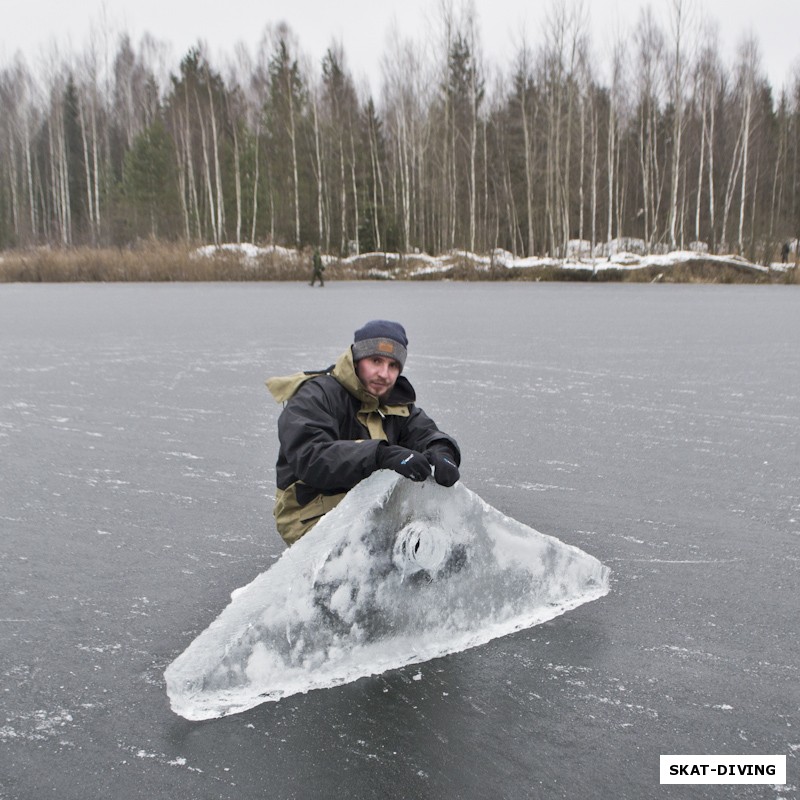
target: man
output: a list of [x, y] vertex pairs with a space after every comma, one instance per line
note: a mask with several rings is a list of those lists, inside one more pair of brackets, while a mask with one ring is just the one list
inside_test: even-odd
[[401, 373], [406, 361], [408, 341], [402, 324], [385, 320], [372, 320], [355, 332], [354, 342], [329, 369], [267, 380], [267, 386], [277, 401], [286, 403], [277, 423], [280, 445], [277, 466], [277, 489], [274, 513], [279, 534], [290, 545], [310, 530], [324, 514], [334, 508], [351, 488], [379, 469], [391, 469], [412, 480], [423, 481], [432, 475], [439, 484], [451, 487], [459, 478], [460, 450], [454, 438], [442, 432], [415, 402], [416, 396], [412, 385]]
[[321, 287], [324, 287], [323, 273], [325, 268], [320, 253], [319, 248], [315, 248], [312, 259], [312, 278], [310, 284], [313, 287], [318, 278]]

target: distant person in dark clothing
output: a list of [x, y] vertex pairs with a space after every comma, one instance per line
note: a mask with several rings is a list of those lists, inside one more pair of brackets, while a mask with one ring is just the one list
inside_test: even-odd
[[790, 245], [788, 241], [783, 244], [781, 251], [782, 263], [787, 263], [790, 250]]
[[312, 279], [309, 285], [314, 286], [317, 279], [319, 280], [321, 288], [324, 286], [323, 273], [325, 268], [321, 256], [319, 249], [317, 248], [314, 252], [312, 260]]

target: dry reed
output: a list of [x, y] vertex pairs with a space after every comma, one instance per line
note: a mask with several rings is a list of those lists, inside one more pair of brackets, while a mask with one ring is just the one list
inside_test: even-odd
[[[220, 249], [209, 256], [199, 254], [194, 247], [161, 243], [144, 243], [132, 248], [40, 248], [0, 253], [0, 282], [127, 282], [232, 281], [308, 281], [311, 273], [311, 251], [261, 250], [255, 257], [247, 257], [242, 252]], [[609, 269], [593, 272], [588, 264], [586, 269], [563, 269], [557, 266], [527, 267], [489, 267], [462, 256], [448, 258], [434, 270], [427, 269], [431, 261], [423, 256], [385, 256], [376, 254], [359, 258], [356, 264], [345, 260], [331, 262], [325, 272], [325, 280], [364, 280], [555, 281], [724, 283], [800, 283], [797, 267], [781, 272], [759, 272], [746, 265], [728, 262], [722, 263], [700, 258], [666, 267], [644, 267], [640, 269]]]

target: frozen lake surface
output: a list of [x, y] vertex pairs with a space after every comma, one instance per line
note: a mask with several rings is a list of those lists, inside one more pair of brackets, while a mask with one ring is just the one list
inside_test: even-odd
[[[799, 296], [793, 287], [331, 283], [322, 290], [296, 284], [144, 285], [5, 285], [0, 291], [0, 799], [14, 800], [111, 798], [468, 798], [795, 798], [800, 796], [800, 442], [800, 347], [797, 340]], [[170, 712], [162, 671], [226, 605], [232, 592], [268, 568], [284, 549], [271, 517], [278, 408], [262, 384], [271, 375], [328, 366], [348, 344], [356, 327], [374, 316], [400, 319], [410, 334], [407, 374], [417, 388], [420, 405], [462, 444], [464, 484], [507, 515], [594, 555], [612, 568], [611, 594], [541, 625], [441, 659], [271, 703], [222, 719], [193, 724]], [[658, 786], [660, 753], [787, 754], [787, 786]]]

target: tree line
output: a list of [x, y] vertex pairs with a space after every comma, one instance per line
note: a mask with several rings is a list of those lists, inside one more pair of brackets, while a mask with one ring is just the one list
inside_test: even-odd
[[382, 251], [442, 253], [456, 248], [485, 253], [499, 247], [518, 256], [565, 255], [570, 242], [579, 239], [590, 252], [602, 243], [626, 236], [641, 239], [648, 250], [706, 245], [713, 252], [738, 252], [755, 260], [768, 257], [781, 242], [800, 235], [800, 76], [776, 98], [761, 68], [758, 42], [744, 38], [730, 66], [724, 62], [714, 33], [689, 19], [685, 0], [671, 0], [665, 25], [646, 7], [612, 46], [608, 67], [601, 78], [583, 6], [554, 2], [539, 42], [520, 41], [505, 74], [483, 55], [478, 26], [470, 7], [442, 6], [434, 48], [395, 38], [384, 55], [378, 93], [355, 83], [341, 45], [333, 43], [318, 66], [309, 66], [293, 33], [284, 25], [268, 27], [255, 53], [241, 46], [217, 66], [201, 44], [189, 50], [172, 73], [164, 69], [160, 45], [147, 35], [136, 48], [125, 33], [103, 52], [96, 45], [63, 58], [56, 53], [35, 73], [20, 55], [0, 69], [0, 248], [93, 245], [125, 246], [144, 239], [201, 243], [246, 242], [318, 247], [337, 254]]

